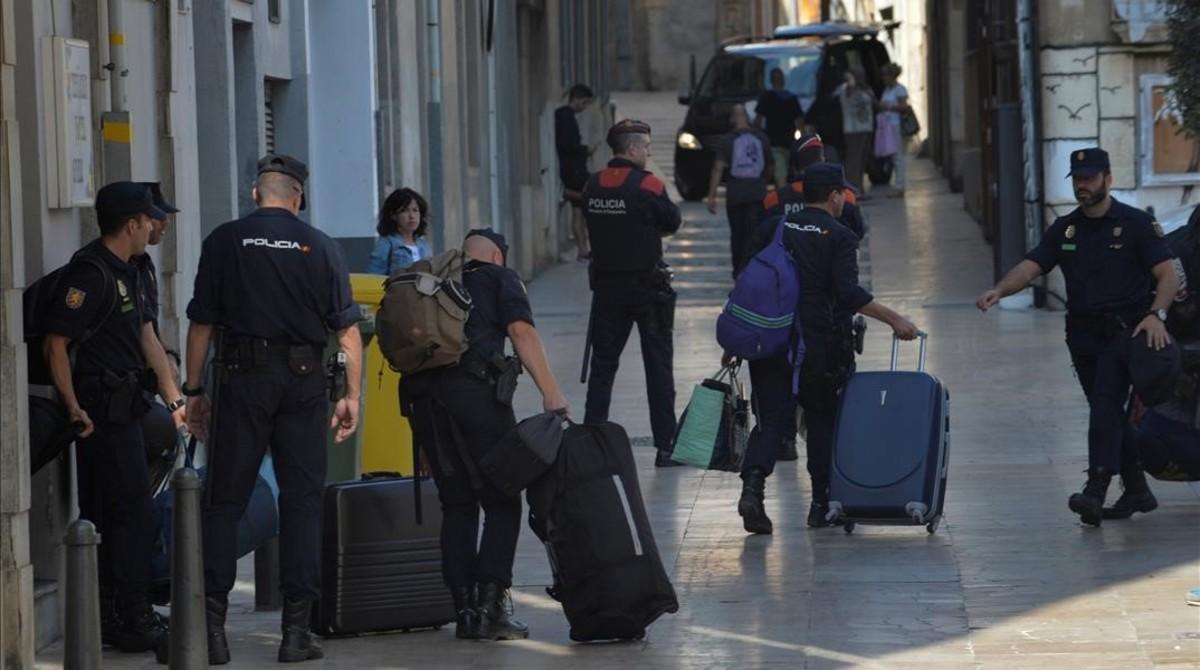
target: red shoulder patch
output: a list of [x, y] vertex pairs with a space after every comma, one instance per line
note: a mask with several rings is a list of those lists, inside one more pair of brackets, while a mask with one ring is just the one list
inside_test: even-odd
[[773, 191], [767, 194], [762, 201], [762, 205], [765, 210], [773, 209], [779, 205], [779, 196], [777, 192]]
[[849, 189], [844, 190], [845, 198], [845, 202], [851, 204], [857, 204], [857, 197], [853, 191]]
[[661, 196], [665, 191], [665, 185], [659, 178], [652, 174], [647, 174], [642, 180], [639, 187], [650, 192], [657, 196]]
[[794, 192], [803, 194], [804, 190], [804, 186], [802, 181], [796, 181], [790, 183], [791, 188]]
[[599, 185], [604, 188], [617, 188], [624, 184], [630, 173], [632, 168], [606, 168], [599, 173]]

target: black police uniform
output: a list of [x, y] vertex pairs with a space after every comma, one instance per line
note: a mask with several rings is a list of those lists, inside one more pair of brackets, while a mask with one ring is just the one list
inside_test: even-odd
[[[806, 352], [799, 373], [799, 393], [793, 395], [793, 370], [785, 355], [749, 363], [758, 425], [752, 432], [743, 462], [743, 475], [757, 468], [765, 477], [773, 471], [780, 443], [794, 433], [796, 400], [804, 410], [807, 422], [807, 467], [813, 486], [814, 502], [826, 504], [837, 395], [848, 373], [835, 354], [843, 346], [841, 330], [837, 327], [838, 313], [855, 313], [874, 298], [858, 284], [857, 237], [823, 209], [809, 208], [789, 215], [783, 221], [785, 246], [795, 259], [800, 276], [801, 294], [798, 310]], [[774, 217], [761, 222], [756, 233], [755, 250], [762, 250], [772, 239], [782, 218]]]
[[[140, 419], [149, 408], [143, 391], [156, 389], [156, 379], [148, 373], [141, 345], [141, 331], [144, 318], [138, 301], [138, 272], [129, 262], [119, 259], [99, 239], [81, 250], [67, 269], [47, 321], [47, 332], [79, 341], [88, 329], [96, 328], [92, 336], [76, 345], [72, 378], [77, 399], [94, 423], [94, 434], [77, 442], [80, 517], [93, 521], [102, 534], [100, 579], [106, 600], [112, 588], [123, 620], [132, 625], [152, 615], [147, 596], [156, 525]], [[81, 260], [88, 256], [102, 262], [109, 272], [112, 286], [105, 286], [106, 277], [94, 266]], [[143, 625], [142, 635], [156, 624]], [[131, 642], [132, 647], [151, 648]]]
[[220, 226], [203, 241], [193, 298], [186, 311], [191, 322], [219, 326], [218, 385], [207, 485], [208, 504], [204, 512], [205, 587], [208, 595], [223, 600], [236, 579], [237, 526], [253, 490], [261, 462], [269, 445], [279, 486], [281, 592], [288, 601], [304, 603], [319, 599], [320, 513], [326, 474], [326, 436], [328, 431], [329, 395], [320, 357], [330, 333], [348, 328], [361, 320], [361, 310], [352, 300], [348, 274], [338, 245], [329, 237], [283, 208], [261, 208], [246, 217]]
[[676, 427], [672, 339], [675, 298], [663, 257], [662, 237], [676, 232], [681, 224], [680, 211], [667, 195], [662, 180], [623, 158], [613, 158], [605, 169], [591, 176], [584, 190], [584, 210], [593, 253], [590, 271], [593, 296], [591, 311], [592, 358], [585, 413], [585, 422], [602, 422], [608, 419], [613, 384], [623, 350], [634, 322], [638, 327], [647, 382], [648, 399], [654, 444], [662, 452], [669, 451]]
[[[496, 489], [479, 471], [478, 462], [516, 423], [510, 397], [518, 368], [515, 359], [504, 358], [508, 325], [518, 322], [534, 323], [524, 286], [514, 269], [471, 260], [464, 269], [463, 283], [474, 304], [465, 327], [470, 349], [459, 364], [403, 377], [401, 381], [401, 405], [412, 424], [414, 440], [428, 460], [436, 482], [443, 511], [441, 535], [443, 579], [452, 590], [490, 584], [506, 589], [510, 587], [522, 508], [519, 496], [508, 496]], [[483, 536], [479, 536], [479, 508], [486, 514]]]
[[[1122, 462], [1122, 444], [1131, 445], [1131, 434], [1125, 418], [1125, 405], [1131, 386], [1129, 367], [1132, 329], [1149, 313], [1156, 281], [1150, 269], [1172, 257], [1150, 215], [1113, 199], [1110, 209], [1100, 218], [1088, 218], [1080, 208], [1060, 218], [1046, 231], [1040, 244], [1026, 255], [1046, 273], [1060, 265], [1065, 279], [1067, 297], [1066, 340], [1076, 372], [1090, 406], [1088, 441], [1089, 465], [1115, 474]], [[1124, 458], [1137, 460], [1132, 451]]]

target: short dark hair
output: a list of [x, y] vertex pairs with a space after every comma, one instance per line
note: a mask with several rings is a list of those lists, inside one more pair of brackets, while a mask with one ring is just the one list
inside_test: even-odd
[[398, 233], [398, 224], [395, 218], [396, 212], [406, 208], [415, 201], [420, 212], [420, 222], [414, 233], [414, 238], [419, 238], [425, 236], [428, 225], [428, 203], [417, 191], [407, 187], [403, 187], [393, 191], [385, 200], [379, 213], [376, 230], [379, 236], [384, 237]]
[[831, 194], [835, 192], [844, 190], [842, 187], [833, 185], [813, 185], [805, 184], [803, 196], [804, 202], [808, 204], [817, 204], [826, 202]]
[[108, 212], [97, 214], [97, 223], [100, 230], [101, 236], [108, 237], [117, 235], [128, 221], [132, 219], [137, 219], [138, 215], [135, 213], [114, 213]]
[[614, 154], [624, 154], [641, 138], [648, 138], [648, 135], [641, 133], [624, 133], [613, 136], [611, 147]]
[[585, 84], [577, 83], [570, 88], [568, 92], [568, 100], [585, 99], [591, 99], [595, 97], [593, 90]]

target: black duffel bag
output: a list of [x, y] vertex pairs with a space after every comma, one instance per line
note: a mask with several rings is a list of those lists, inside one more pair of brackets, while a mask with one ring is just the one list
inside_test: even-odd
[[515, 496], [540, 477], [552, 466], [558, 456], [563, 434], [563, 419], [558, 413], [546, 412], [528, 418], [520, 422], [480, 459], [479, 469], [499, 491], [509, 496]]

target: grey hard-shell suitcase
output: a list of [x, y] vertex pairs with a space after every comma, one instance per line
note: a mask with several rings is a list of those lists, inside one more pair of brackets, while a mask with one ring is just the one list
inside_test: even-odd
[[456, 619], [453, 601], [442, 577], [440, 538], [442, 516], [435, 483], [429, 479], [417, 480], [392, 473], [365, 474], [362, 480], [330, 484], [326, 489], [323, 503], [321, 598], [313, 616], [315, 630], [322, 635], [347, 635], [372, 632], [438, 627]]
[[893, 338], [891, 370], [860, 372], [851, 376], [841, 397], [834, 437], [830, 484], [830, 519], [843, 521], [846, 533], [852, 532], [856, 523], [903, 525], [924, 525], [929, 533], [935, 533], [943, 514], [948, 467], [949, 431], [949, 392], [939, 379], [924, 371], [927, 334], [921, 333], [918, 371], [897, 371], [899, 339]]

